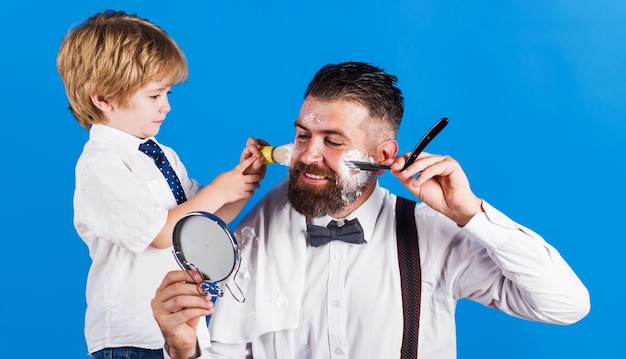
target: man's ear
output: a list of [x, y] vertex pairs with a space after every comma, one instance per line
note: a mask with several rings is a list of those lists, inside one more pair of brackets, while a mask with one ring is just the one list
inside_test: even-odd
[[375, 161], [378, 163], [382, 163], [390, 159], [392, 160], [395, 159], [398, 151], [398, 144], [396, 140], [387, 140], [380, 144], [377, 148]]
[[111, 111], [114, 107], [101, 95], [92, 95], [91, 98], [92, 101], [95, 106], [102, 111], [105, 112]]

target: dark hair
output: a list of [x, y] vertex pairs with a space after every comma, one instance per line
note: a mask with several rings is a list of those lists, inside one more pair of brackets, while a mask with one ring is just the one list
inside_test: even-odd
[[355, 101], [368, 108], [371, 117], [382, 121], [393, 133], [394, 139], [397, 134], [404, 112], [404, 101], [401, 90], [395, 84], [399, 78], [387, 73], [380, 68], [363, 62], [346, 62], [342, 63], [325, 65], [315, 74], [305, 93], [305, 97], [310, 96], [323, 100], [344, 100]]

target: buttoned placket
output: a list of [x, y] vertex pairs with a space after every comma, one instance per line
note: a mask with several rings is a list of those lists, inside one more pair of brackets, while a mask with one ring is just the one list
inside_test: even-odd
[[347, 268], [347, 264], [346, 257], [349, 246], [354, 245], [337, 241], [333, 241], [327, 244], [329, 247], [329, 268], [328, 289], [327, 304], [330, 358], [342, 359], [349, 358], [349, 349], [346, 328], [347, 309], [345, 306], [345, 280]]

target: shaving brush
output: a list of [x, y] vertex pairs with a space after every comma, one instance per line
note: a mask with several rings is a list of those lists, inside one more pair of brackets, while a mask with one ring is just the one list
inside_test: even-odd
[[293, 148], [293, 144], [287, 144], [280, 146], [262, 146], [260, 151], [264, 158], [266, 164], [272, 164], [276, 163], [281, 164], [285, 166], [289, 166], [291, 161], [291, 156]]

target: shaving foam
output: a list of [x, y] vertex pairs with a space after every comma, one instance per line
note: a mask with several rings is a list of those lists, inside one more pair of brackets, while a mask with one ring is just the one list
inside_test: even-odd
[[345, 161], [368, 161], [373, 162], [373, 158], [368, 156], [357, 150], [350, 150], [341, 155], [338, 171], [340, 183], [342, 187], [342, 198], [345, 204], [351, 203], [354, 199], [358, 198], [363, 194], [361, 189], [374, 174], [367, 171], [355, 171], [349, 168]]

